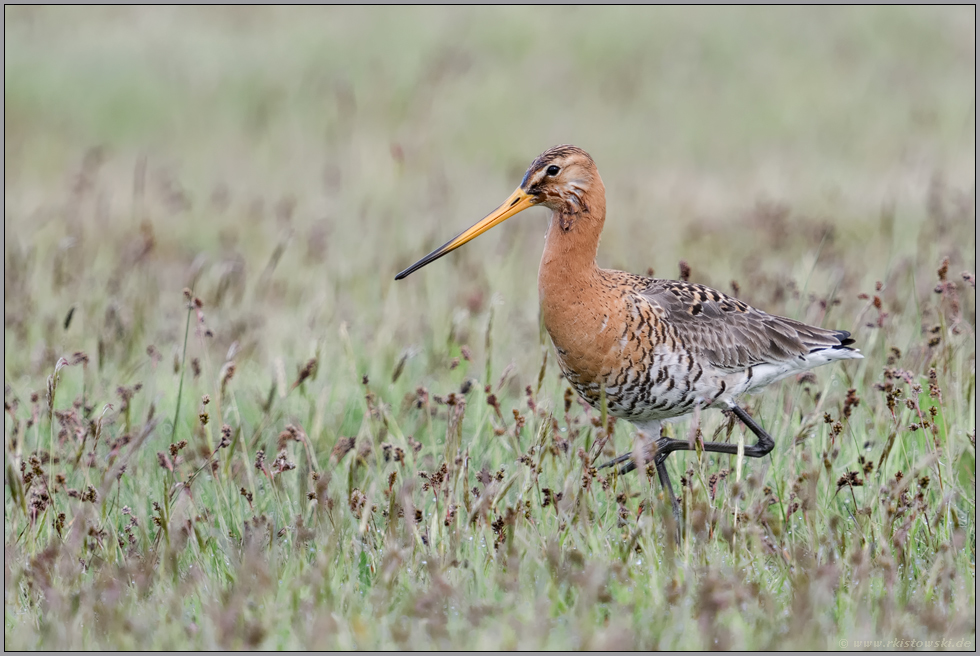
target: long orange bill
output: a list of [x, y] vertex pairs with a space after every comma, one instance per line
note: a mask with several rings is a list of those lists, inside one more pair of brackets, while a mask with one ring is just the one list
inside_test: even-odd
[[417, 270], [454, 250], [509, 218], [534, 205], [534, 197], [525, 193], [522, 189], [518, 188], [500, 207], [476, 224], [401, 272], [394, 278], [399, 281]]

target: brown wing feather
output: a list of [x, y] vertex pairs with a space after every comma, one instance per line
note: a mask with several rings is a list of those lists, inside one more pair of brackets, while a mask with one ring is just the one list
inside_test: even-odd
[[709, 363], [724, 370], [738, 370], [764, 363], [777, 363], [800, 358], [811, 352], [828, 348], [846, 348], [852, 341], [846, 331], [830, 330], [805, 324], [792, 319], [771, 315], [750, 306], [739, 300], [705, 286], [680, 281], [651, 279], [645, 287], [639, 290], [641, 296], [664, 311], [667, 324], [672, 327], [677, 338], [691, 350], [703, 354]]

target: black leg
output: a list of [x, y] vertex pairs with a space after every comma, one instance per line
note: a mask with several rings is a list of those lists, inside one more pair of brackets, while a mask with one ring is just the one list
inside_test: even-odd
[[[665, 463], [666, 458], [672, 451], [690, 448], [688, 442], [661, 437], [653, 445], [652, 454], [658, 477], [666, 495], [669, 498], [676, 529], [675, 539], [680, 545], [681, 535], [681, 513], [677, 496], [674, 494]], [[619, 474], [625, 474], [637, 468], [637, 464], [631, 452], [619, 456], [599, 466], [599, 468], [605, 468], [626, 462], [619, 470]]]
[[675, 540], [679, 546], [681, 542], [681, 514], [677, 497], [674, 493], [672, 487], [666, 467], [664, 458], [656, 458], [656, 467], [661, 484], [671, 501], [672, 512], [675, 524]]
[[[755, 445], [744, 447], [744, 454], [749, 457], [760, 458], [770, 453], [773, 449], [775, 445], [773, 438], [750, 416], [740, 406], [732, 405], [732, 412], [757, 436], [758, 441]], [[732, 453], [737, 453], [737, 445], [735, 449]]]
[[[760, 458], [770, 453], [775, 445], [773, 438], [750, 416], [740, 406], [734, 405], [731, 408], [734, 414], [758, 437], [757, 444], [745, 446], [743, 452], [746, 457]], [[686, 440], [679, 440], [661, 437], [655, 443], [651, 455], [657, 460], [661, 460], [674, 451], [692, 449], [692, 445]], [[633, 460], [633, 455], [631, 451], [619, 456], [599, 466], [599, 468], [605, 468], [628, 461], [620, 470], [621, 475], [627, 473], [635, 469], [637, 465]], [[736, 455], [738, 451], [737, 444], [714, 442], [705, 442], [702, 449], [707, 452], [721, 453]]]
[[[654, 442], [651, 454], [656, 467], [661, 484], [670, 498], [674, 517], [678, 527], [678, 541], [680, 528], [680, 510], [677, 498], [673, 493], [671, 484], [664, 464], [668, 455], [674, 451], [691, 450], [693, 446], [687, 441], [661, 437]], [[773, 438], [738, 405], [731, 406], [733, 412], [758, 438], [757, 444], [745, 446], [743, 452], [746, 457], [761, 458], [771, 452], [775, 444]], [[632, 452], [618, 456], [598, 467], [605, 468], [626, 462], [619, 470], [619, 474], [625, 474], [637, 468]], [[707, 442], [702, 445], [705, 452], [721, 453], [738, 455], [738, 444], [712, 442]]]

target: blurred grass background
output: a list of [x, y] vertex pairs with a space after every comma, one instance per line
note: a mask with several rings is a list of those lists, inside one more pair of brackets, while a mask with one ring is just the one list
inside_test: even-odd
[[[144, 382], [138, 412], [154, 407], [168, 419], [174, 408], [186, 317], [182, 288], [200, 296], [212, 338], [192, 338], [187, 354], [206, 370], [186, 379], [178, 432], [194, 433], [202, 393], [217, 394], [222, 361], [236, 361], [241, 427], [268, 442], [283, 426], [262, 424], [260, 408], [272, 385], [284, 399], [278, 423], [300, 417], [321, 456], [341, 435], [371, 436], [361, 376], [378, 382], [381, 399], [395, 407], [419, 385], [443, 393], [474, 377], [494, 383], [504, 402], [520, 405], [525, 384], [536, 381], [541, 360], [535, 280], [547, 212], [532, 210], [400, 283], [393, 275], [486, 214], [513, 190], [533, 156], [557, 143], [574, 143], [594, 156], [607, 188], [609, 215], [599, 252], [599, 265], [675, 278], [680, 259], [690, 264], [694, 281], [713, 285], [769, 311], [851, 330], [869, 359], [849, 374], [819, 370], [834, 403], [854, 381], [867, 398], [893, 346], [908, 354], [920, 377], [938, 360], [960, 393], [947, 399], [959, 433], [974, 428], [975, 306], [969, 291], [961, 309], [965, 333], [942, 332], [951, 345], [938, 356], [926, 346], [932, 326], [958, 314], [930, 305], [940, 261], [949, 257], [951, 279], [975, 268], [975, 7], [747, 8], [712, 7], [360, 8], [94, 8], [5, 6], [5, 398], [19, 398], [23, 415], [61, 357], [85, 351], [95, 373], [65, 377], [60, 398], [115, 404], [106, 422], [130, 430], [115, 388]], [[36, 551], [22, 543], [9, 486], [5, 514], [8, 572]], [[790, 431], [799, 396], [789, 393], [760, 400], [764, 420]], [[299, 366], [316, 355], [320, 378], [301, 401], [285, 393]], [[466, 441], [497, 466], [516, 457], [477, 438], [486, 408]], [[12, 446], [17, 410], [6, 421], [8, 474], [37, 443]], [[887, 434], [880, 404], [860, 424], [880, 445]], [[562, 389], [551, 361], [543, 405], [560, 409]], [[424, 454], [442, 453], [442, 428], [429, 424]], [[870, 301], [878, 281], [887, 324], [875, 326]], [[170, 426], [152, 438], [148, 454], [165, 448]], [[473, 360], [447, 371], [463, 344]], [[949, 464], [970, 487], [965, 459]], [[383, 639], [335, 645], [402, 645]], [[493, 308], [492, 354], [484, 338]], [[619, 447], [628, 446], [629, 429], [619, 426]], [[778, 644], [741, 637], [735, 645]], [[663, 645], [702, 645], [676, 637]], [[391, 378], [404, 357], [402, 380]]]
[[[86, 253], [81, 281], [110, 256], [99, 248], [148, 222], [153, 231], [158, 293], [174, 292], [188, 282], [179, 278], [196, 258], [240, 258], [252, 277], [265, 267], [277, 243], [288, 255], [275, 272], [282, 293], [268, 299], [267, 329], [259, 343], [295, 339], [296, 320], [323, 326], [345, 320], [368, 330], [399, 317], [409, 340], [431, 324], [442, 325], [457, 296], [493, 287], [507, 302], [508, 324], [520, 331], [515, 348], [536, 332], [534, 283], [544, 217], [525, 216], [422, 276], [394, 286], [392, 274], [483, 215], [514, 187], [531, 158], [554, 143], [576, 143], [594, 155], [608, 188], [610, 219], [600, 253], [601, 265], [674, 276], [677, 259], [687, 259], [704, 282], [725, 286], [753, 238], [743, 223], [759, 203], [784, 204], [836, 227], [843, 242], [885, 238], [884, 255], [913, 246], [916, 219], [935, 177], [971, 198], [975, 168], [974, 34], [971, 9], [673, 8], [376, 8], [372, 9], [176, 8], [147, 9], [11, 7], [5, 12], [5, 235], [12, 248]], [[66, 195], [88, 152], [99, 163], [97, 189], [82, 200]], [[773, 253], [757, 265], [799, 278], [810, 263]], [[681, 249], [685, 237], [724, 234], [721, 242]], [[103, 222], [97, 230], [70, 218], [85, 213], [87, 203]], [[883, 235], [877, 230], [882, 208], [895, 215], [896, 229]], [[154, 197], [163, 197], [171, 211], [159, 217]], [[49, 190], [63, 181], [60, 197]]]

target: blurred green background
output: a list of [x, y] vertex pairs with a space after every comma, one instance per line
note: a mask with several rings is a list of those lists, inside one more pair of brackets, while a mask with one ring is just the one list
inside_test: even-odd
[[[975, 290], [963, 271], [976, 272], [975, 7], [115, 8], [19, 7], [4, 11], [5, 648], [548, 648], [832, 648], [861, 638], [975, 638]], [[743, 401], [778, 441], [772, 456], [744, 464], [680, 453], [667, 462], [687, 510], [684, 546], [675, 552], [658, 488], [639, 476], [593, 480], [586, 447], [604, 458], [631, 448], [632, 426], [619, 421], [608, 441], [561, 381], [549, 341], [539, 331], [536, 277], [548, 212], [534, 208], [400, 282], [393, 275], [490, 212], [513, 191], [534, 156], [558, 143], [574, 143], [593, 155], [606, 185], [608, 216], [598, 257], [601, 266], [675, 278], [686, 261], [693, 281], [715, 286], [769, 312], [851, 331], [866, 359], [829, 366]], [[720, 435], [728, 419], [715, 411], [671, 427], [675, 435]], [[453, 471], [453, 495], [442, 499], [428, 488], [435, 471]], [[299, 464], [296, 472], [262, 476], [277, 451]], [[185, 286], [204, 302], [201, 314], [187, 308]], [[224, 423], [235, 442], [217, 450]], [[409, 455], [388, 463], [392, 447]]]
[[[535, 277], [547, 212], [531, 211], [400, 284], [392, 275], [485, 214], [513, 190], [530, 160], [550, 145], [573, 142], [593, 154], [607, 185], [609, 218], [599, 254], [600, 265], [674, 277], [681, 258], [692, 264], [695, 280], [725, 288], [739, 277], [743, 298], [777, 312], [763, 282], [766, 275], [829, 295], [845, 277], [864, 290], [893, 271], [900, 254], [938, 261], [941, 249], [965, 266], [976, 258], [958, 237], [920, 253], [922, 231], [935, 229], [926, 206], [939, 193], [947, 222], [971, 222], [975, 204], [975, 8], [624, 8], [79, 8], [9, 7], [5, 9], [5, 323], [9, 373], [51, 368], [55, 351], [95, 348], [94, 337], [114, 321], [139, 353], [147, 342], [175, 343], [182, 330], [179, 291], [188, 284], [207, 302], [219, 341], [237, 341], [265, 367], [271, 354], [304, 352], [343, 322], [392, 361], [406, 344], [443, 339], [451, 321], [463, 328], [499, 293], [507, 335], [502, 361], [538, 352]], [[71, 330], [57, 331], [71, 306], [77, 307]]]

